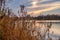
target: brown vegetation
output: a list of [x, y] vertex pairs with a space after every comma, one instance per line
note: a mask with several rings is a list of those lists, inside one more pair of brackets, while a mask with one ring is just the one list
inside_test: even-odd
[[[21, 23], [18, 23], [20, 20], [17, 18], [17, 20], [15, 21], [14, 19], [9, 18], [8, 16], [4, 16], [4, 18], [3, 19], [1, 19], [0, 23], [2, 25], [1, 27], [2, 27], [2, 30], [1, 31], [2, 31], [2, 40], [36, 40], [36, 38], [31, 36], [30, 31], [28, 31], [27, 29], [25, 29], [26, 26], [25, 25], [23, 21], [21, 26]], [[22, 21], [22, 20], [21, 20]], [[21, 27], [22, 26], [22, 27]], [[23, 27], [24, 26], [24, 27]]]

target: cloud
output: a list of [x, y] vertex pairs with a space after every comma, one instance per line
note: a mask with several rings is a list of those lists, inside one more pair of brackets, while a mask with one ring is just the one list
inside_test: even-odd
[[[14, 1], [10, 3], [9, 2], [8, 7], [12, 8], [15, 12], [17, 15], [17, 11], [16, 10], [20, 9], [19, 8], [19, 5], [22, 4], [24, 4], [25, 5], [29, 15], [30, 14], [33, 12], [34, 13], [33, 16], [39, 15], [41, 13], [42, 15], [42, 12], [45, 14], [44, 12], [48, 12], [48, 13], [53, 12], [50, 10], [55, 10], [60, 8], [60, 0], [12, 0]], [[37, 2], [33, 5], [32, 6], [32, 2]], [[19, 9], [17, 9], [17, 8], [18, 8]], [[50, 11], [51, 12], [49, 12], [49, 11]], [[57, 14], [57, 11], [56, 12]]]
[[33, 8], [42, 7], [53, 6], [60, 6], [60, 2], [53, 2], [55, 3], [46, 4], [42, 4], [34, 6], [30, 6], [26, 8]]
[[32, 11], [27, 13], [29, 14], [33, 12], [35, 14], [36, 14], [48, 11], [53, 10], [59, 8], [60, 8], [60, 6], [55, 6], [57, 7], [51, 7], [46, 9], [38, 10]]
[[39, 3], [41, 4], [45, 4], [49, 3], [60, 2], [60, 0], [48, 0], [50, 1], [45, 1]]
[[28, 14], [34, 13], [34, 15], [37, 15], [43, 12], [45, 12], [53, 10], [60, 8], [60, 2], [55, 2], [47, 4], [42, 4], [34, 6], [30, 6], [26, 8], [28, 8]]

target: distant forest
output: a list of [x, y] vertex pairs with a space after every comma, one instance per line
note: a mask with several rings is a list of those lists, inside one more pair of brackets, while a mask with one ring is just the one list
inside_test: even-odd
[[31, 17], [31, 19], [40, 20], [60, 20], [60, 15], [44, 15], [46, 16], [41, 15], [43, 16]]

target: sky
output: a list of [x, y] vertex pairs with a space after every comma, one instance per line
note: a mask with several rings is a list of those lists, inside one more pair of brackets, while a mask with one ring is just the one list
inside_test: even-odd
[[13, 9], [14, 12], [17, 16], [18, 14], [18, 12], [20, 5], [23, 5], [21, 4], [25, 5], [25, 10], [27, 10], [27, 14], [29, 14], [33, 16], [46, 15], [51, 14], [49, 15], [55, 14], [56, 15], [60, 15], [60, 0], [13, 0], [9, 2], [8, 1], [7, 7], [8, 7], [12, 9]]

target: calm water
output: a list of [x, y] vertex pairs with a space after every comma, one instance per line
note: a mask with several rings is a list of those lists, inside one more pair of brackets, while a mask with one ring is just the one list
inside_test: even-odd
[[52, 26], [51, 30], [54, 31], [54, 34], [60, 35], [60, 23], [54, 23]]
[[[53, 31], [54, 34], [59, 36], [60, 34], [60, 20], [36, 20], [36, 27], [39, 28], [39, 26], [44, 26], [48, 23], [48, 22], [52, 22], [52, 27], [51, 25], [50, 33], [52, 33]], [[41, 22], [43, 23], [40, 23]], [[45, 24], [45, 25], [44, 25], [44, 24]]]
[[[36, 27], [39, 28], [39, 26], [43, 27], [44, 26], [47, 24], [46, 22], [52, 22], [52, 25], [50, 31], [50, 37], [54, 38], [52, 39], [54, 40], [58, 40], [60, 37], [60, 21], [43, 21], [43, 23], [38, 24], [40, 23], [36, 23]], [[43, 25], [44, 23], [45, 25]], [[40, 20], [40, 22], [41, 22], [41, 21]], [[45, 29], [46, 29], [46, 28], [45, 27]]]
[[[53, 31], [55, 35], [58, 35], [59, 37], [60, 33], [60, 20], [55, 21], [57, 20], [48, 20], [44, 21], [45, 20], [41, 21], [39, 21], [44, 23], [47, 24], [47, 23], [44, 22], [52, 22], [52, 25], [50, 31]], [[37, 23], [37, 25], [38, 25], [38, 24]]]

